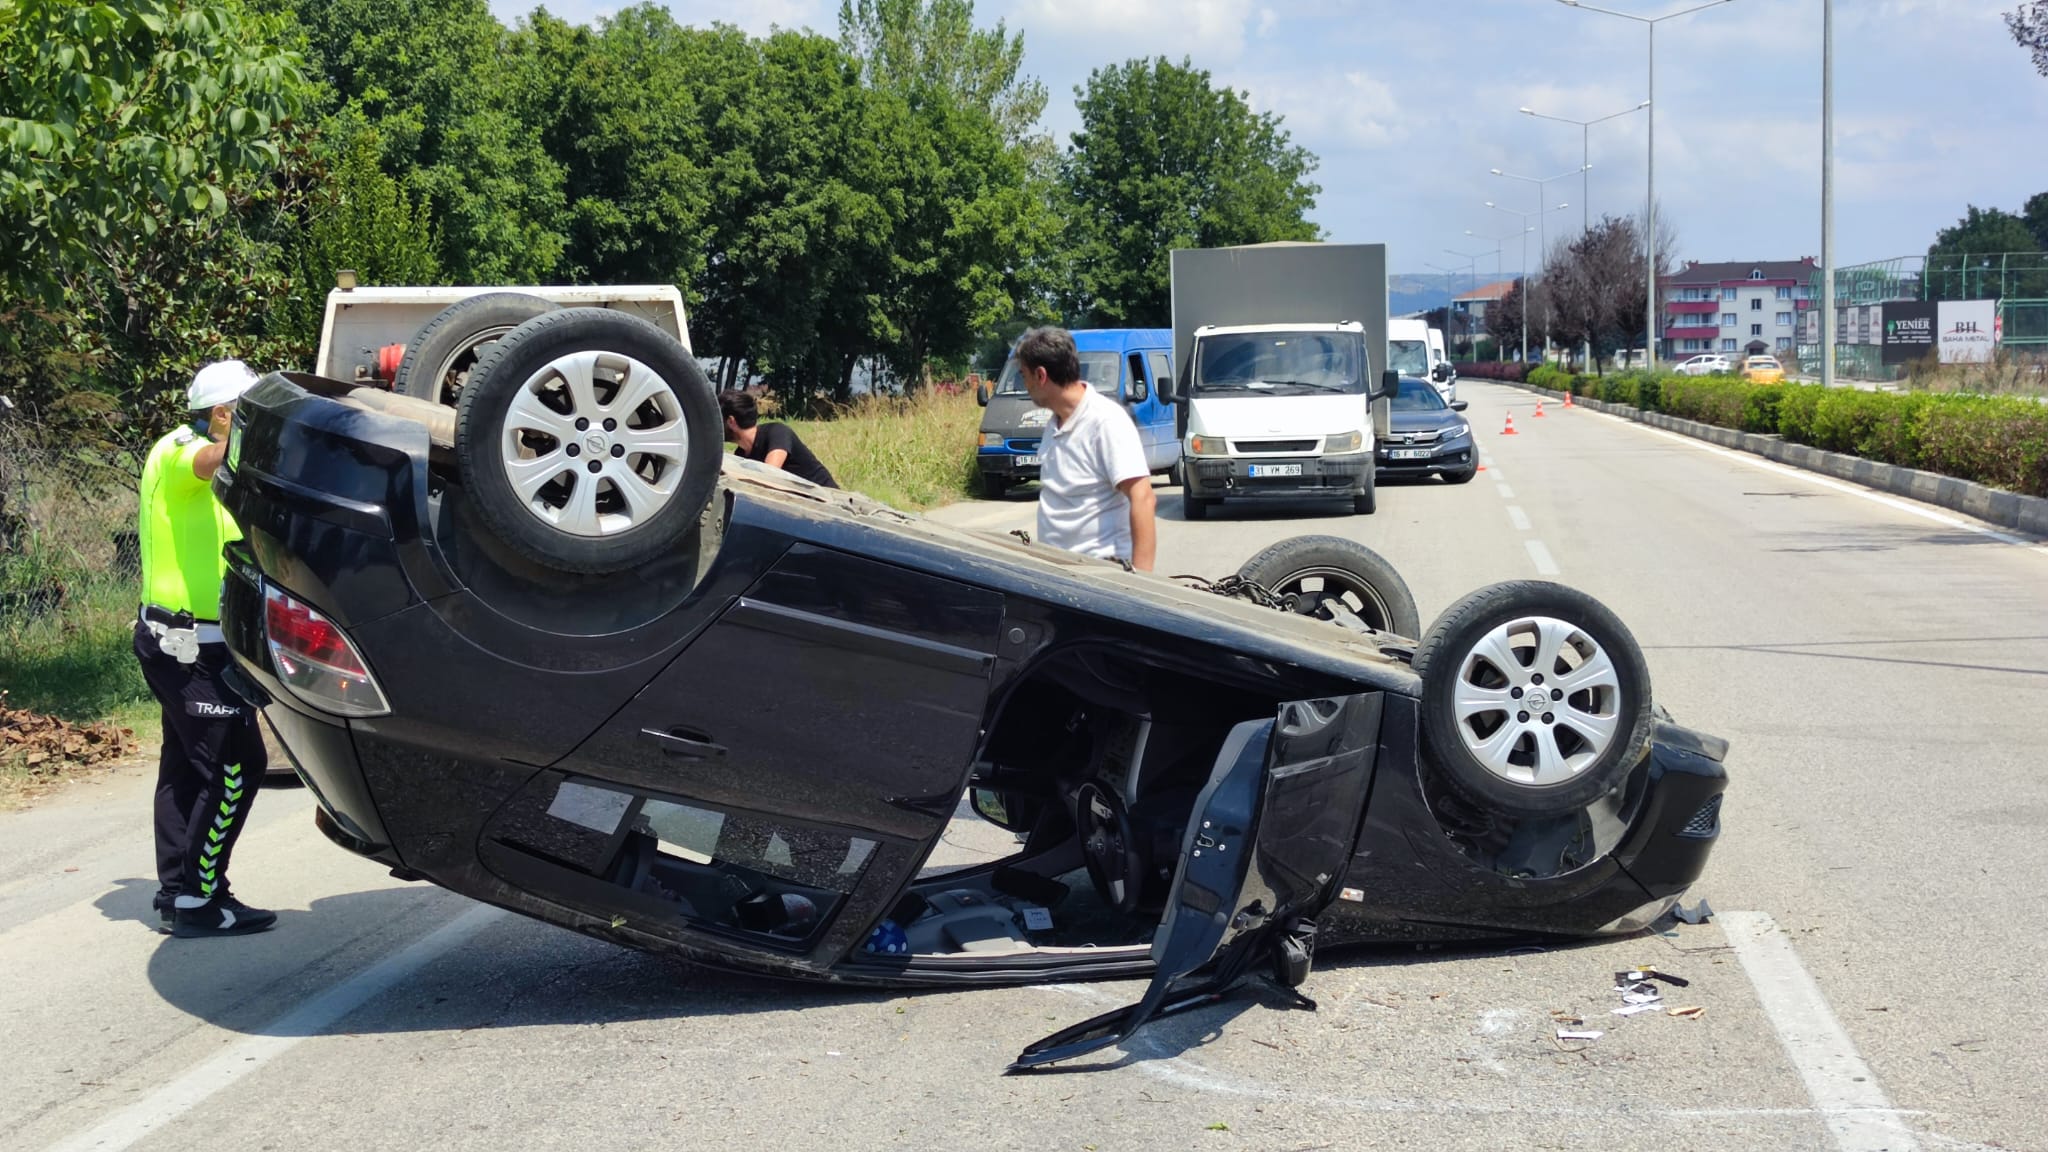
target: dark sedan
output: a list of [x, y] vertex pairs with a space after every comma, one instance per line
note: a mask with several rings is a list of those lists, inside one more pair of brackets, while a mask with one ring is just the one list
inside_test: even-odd
[[[1298, 986], [1318, 949], [1371, 942], [1580, 936], [1635, 930], [1664, 913], [1700, 874], [1717, 838], [1725, 743], [1678, 726], [1652, 701], [1644, 654], [1613, 614], [1575, 589], [1527, 582], [1481, 588], [1420, 630], [1407, 589], [1384, 561], [1349, 540], [1285, 541], [1226, 578], [1169, 580], [1007, 537], [959, 531], [718, 453], [709, 384], [682, 347], [632, 318], [568, 308], [505, 334], [464, 386], [460, 411], [312, 376], [269, 376], [244, 398], [216, 490], [246, 532], [230, 550], [222, 623], [249, 697], [264, 710], [318, 803], [317, 826], [337, 844], [417, 878], [593, 936], [753, 972], [874, 985], [998, 984], [1150, 976], [1140, 1003], [1034, 1044], [1017, 1063], [1030, 1067], [1111, 1045], [1150, 1018], [1209, 1001], [1254, 972]], [[987, 821], [1017, 835], [1006, 855], [964, 867], [932, 868], [931, 856], [953, 821]]]
[[1462, 415], [1467, 406], [1465, 401], [1446, 402], [1436, 387], [1421, 378], [1401, 377], [1398, 391], [1392, 397], [1388, 435], [1378, 443], [1376, 457], [1377, 478], [1443, 476], [1448, 483], [1459, 484], [1470, 481], [1477, 472], [1478, 458], [1469, 423]]

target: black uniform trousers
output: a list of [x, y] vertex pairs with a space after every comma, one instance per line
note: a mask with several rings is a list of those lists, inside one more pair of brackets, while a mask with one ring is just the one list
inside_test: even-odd
[[219, 679], [230, 658], [225, 643], [202, 644], [196, 662], [184, 665], [162, 651], [157, 638], [144, 624], [138, 623], [133, 644], [145, 678], [162, 709], [163, 736], [153, 814], [160, 886], [156, 903], [165, 908], [180, 894], [211, 899], [228, 893], [227, 869], [234, 844], [247, 822], [247, 814], [268, 764], [255, 710]]

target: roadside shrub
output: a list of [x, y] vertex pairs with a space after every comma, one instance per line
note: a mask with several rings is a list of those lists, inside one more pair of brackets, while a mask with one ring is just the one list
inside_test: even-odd
[[1862, 454], [1864, 446], [1873, 441], [1875, 427], [1880, 418], [1883, 404], [1890, 397], [1874, 392], [1865, 392], [1852, 388], [1829, 389], [1815, 408], [1813, 428], [1816, 446], [1831, 451]]
[[1750, 429], [1746, 409], [1756, 389], [1740, 381], [1723, 378], [1680, 376], [1674, 374], [1659, 381], [1661, 411], [1677, 417], [1723, 427], [1775, 431], [1774, 425], [1767, 429]]
[[1785, 384], [1747, 385], [1738, 381], [1716, 381], [1715, 383], [1741, 396], [1741, 430], [1752, 433], [1769, 434], [1778, 432], [1778, 410], [1785, 394]]
[[1553, 390], [1563, 391], [1570, 378], [1570, 374], [1549, 364], [1538, 364], [1527, 373], [1526, 382], [1532, 385]]
[[1921, 468], [2032, 495], [2048, 497], [2048, 406], [2022, 399], [1973, 396], [1929, 396], [1918, 417]]
[[1790, 442], [1816, 446], [1814, 427], [1815, 412], [1828, 389], [1818, 384], [1783, 384], [1783, 392], [1777, 407], [1777, 433]]

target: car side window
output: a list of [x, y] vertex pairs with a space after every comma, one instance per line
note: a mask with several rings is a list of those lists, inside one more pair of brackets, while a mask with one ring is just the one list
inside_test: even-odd
[[1170, 357], [1166, 352], [1150, 352], [1147, 357], [1154, 382], [1171, 380], [1173, 376]]

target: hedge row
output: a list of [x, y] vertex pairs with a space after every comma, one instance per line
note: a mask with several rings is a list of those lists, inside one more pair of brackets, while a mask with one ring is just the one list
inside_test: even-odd
[[1523, 382], [1532, 368], [1539, 369], [1543, 366], [1517, 362], [1476, 361], [1455, 363], [1455, 369], [1460, 378], [1474, 378]]
[[1955, 477], [2029, 495], [2048, 497], [2048, 405], [2022, 398], [1916, 393], [1865, 392], [1851, 388], [1828, 389], [1816, 384], [1755, 384], [1729, 376], [1686, 377], [1670, 373], [1625, 372], [1602, 377], [1580, 377], [1544, 364], [1528, 374], [1529, 384], [1717, 426], [1784, 437], [1787, 441]]

